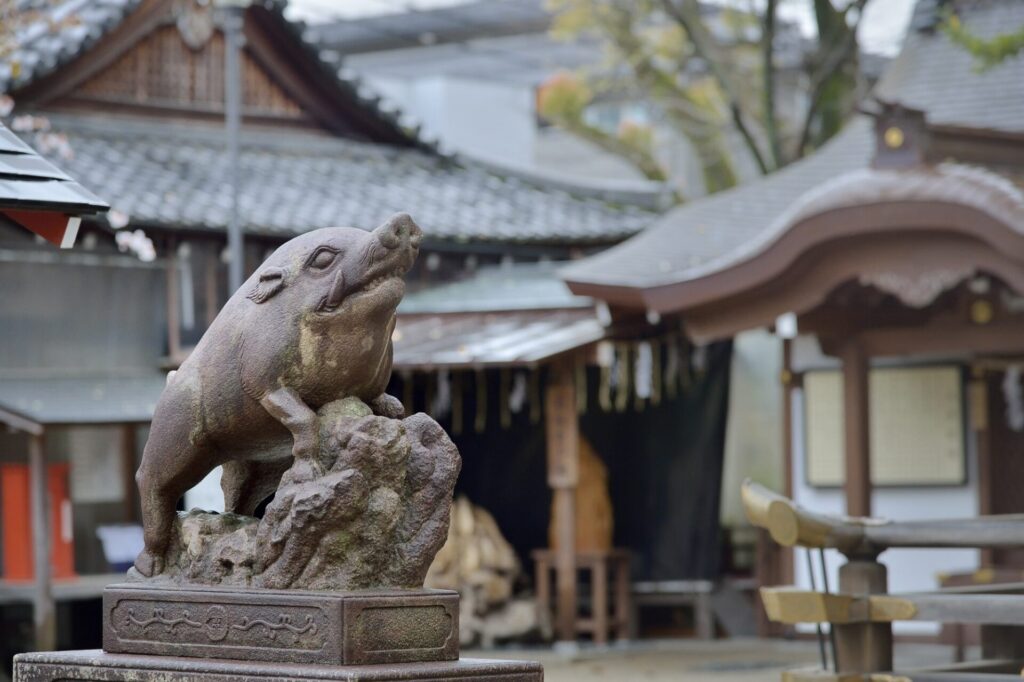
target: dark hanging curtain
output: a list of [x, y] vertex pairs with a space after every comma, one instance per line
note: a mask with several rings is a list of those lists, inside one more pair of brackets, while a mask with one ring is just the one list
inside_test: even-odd
[[[634, 552], [633, 580], [658, 580], [718, 577], [720, 556], [719, 507], [728, 392], [731, 342], [708, 345], [699, 367], [691, 366], [674, 399], [664, 394], [660, 405], [635, 409], [632, 398], [623, 412], [600, 410], [598, 398], [600, 371], [595, 366], [587, 369], [588, 409], [580, 418], [581, 435], [588, 439], [608, 468], [610, 494], [614, 511], [614, 543]], [[454, 430], [450, 415], [438, 420], [452, 436], [463, 457], [463, 469], [455, 490], [489, 511], [529, 571], [529, 550], [547, 546], [552, 494], [546, 483], [546, 460], [543, 418], [533, 421], [527, 404], [519, 414], [510, 414], [510, 427], [500, 427], [499, 372], [487, 371], [487, 420], [482, 433], [474, 429], [477, 403], [474, 373], [463, 374], [463, 422], [461, 431]], [[430, 377], [414, 373], [414, 398], [417, 411], [424, 411]], [[389, 389], [393, 395], [403, 396], [402, 378], [396, 374]]]
[[[690, 367], [689, 380], [675, 399], [663, 399], [659, 406], [649, 406], [640, 412], [606, 413], [591, 408], [581, 419], [581, 431], [608, 466], [610, 491], [614, 512], [614, 542], [633, 551], [632, 579], [636, 580], [715, 579], [720, 573], [720, 496], [728, 396], [731, 341], [707, 346], [702, 367]], [[591, 381], [591, 406], [596, 405], [595, 382]]]

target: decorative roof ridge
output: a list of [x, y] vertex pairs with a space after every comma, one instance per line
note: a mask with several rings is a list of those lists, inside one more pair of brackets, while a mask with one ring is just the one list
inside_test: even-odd
[[862, 168], [848, 171], [811, 188], [797, 198], [760, 233], [739, 247], [687, 270], [685, 278], [673, 277], [672, 282], [695, 280], [752, 259], [767, 250], [787, 233], [792, 226], [813, 216], [830, 211], [866, 205], [900, 201], [949, 201], [967, 205], [992, 216], [1016, 230], [1024, 232], [1024, 192], [1002, 176], [983, 167], [953, 162], [933, 164], [898, 169]]
[[[198, 121], [180, 122], [151, 119], [130, 114], [122, 116], [57, 113], [47, 112], [46, 116], [53, 128], [65, 133], [75, 133], [123, 139], [150, 138], [154, 135], [196, 144], [223, 146], [227, 145], [221, 122]], [[317, 130], [286, 129], [248, 124], [242, 128], [240, 142], [243, 151], [270, 150], [301, 155], [318, 155], [327, 156], [340, 152], [387, 158], [410, 153], [425, 153], [423, 149], [398, 147], [333, 135]]]

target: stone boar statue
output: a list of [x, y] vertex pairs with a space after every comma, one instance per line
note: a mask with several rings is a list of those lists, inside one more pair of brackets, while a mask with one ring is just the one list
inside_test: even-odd
[[258, 504], [275, 490], [284, 470], [305, 460], [315, 469], [319, 435], [316, 409], [344, 397], [357, 397], [382, 416], [402, 417], [401, 403], [384, 393], [391, 374], [396, 309], [404, 293], [404, 278], [416, 257], [423, 233], [408, 215], [399, 213], [371, 232], [347, 227], [324, 228], [300, 235], [278, 248], [228, 301], [197, 346], [169, 381], [157, 405], [137, 479], [141, 498], [145, 546], [134, 564], [137, 571], [148, 578], [162, 572], [179, 498], [217, 466], [224, 466], [223, 485], [227, 510], [251, 515]]

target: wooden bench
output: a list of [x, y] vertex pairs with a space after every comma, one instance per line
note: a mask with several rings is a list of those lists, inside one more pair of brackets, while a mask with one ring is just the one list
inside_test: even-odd
[[634, 583], [632, 591], [633, 609], [632, 623], [639, 623], [639, 610], [644, 607], [660, 606], [671, 607], [684, 606], [693, 609], [696, 635], [698, 639], [709, 640], [714, 638], [714, 618], [711, 599], [715, 584], [708, 580], [670, 580], [668, 581], [646, 581]]
[[[577, 571], [590, 571], [590, 616], [577, 613], [575, 623], [577, 633], [590, 634], [597, 645], [609, 642], [609, 632], [614, 628], [618, 639], [624, 640], [629, 638], [632, 630], [632, 617], [630, 583], [630, 554], [628, 550], [614, 548], [610, 550], [577, 552], [575, 556]], [[549, 549], [533, 550], [538, 607], [542, 613], [551, 613], [552, 591], [551, 575], [555, 567], [555, 552]]]

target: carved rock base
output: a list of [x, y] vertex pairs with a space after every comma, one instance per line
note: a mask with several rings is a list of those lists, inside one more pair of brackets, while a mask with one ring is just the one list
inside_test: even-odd
[[199, 682], [237, 680], [252, 682], [260, 680], [280, 680], [288, 682], [331, 680], [358, 682], [446, 682], [543, 682], [542, 665], [534, 662], [470, 659], [404, 664], [343, 666], [233, 661], [107, 653], [97, 650], [20, 654], [14, 658], [14, 678], [16, 682], [52, 682], [67, 680], [91, 680], [111, 682]]
[[339, 665], [389, 664], [457, 660], [459, 656], [458, 593], [446, 590], [401, 590], [342, 592], [287, 591], [206, 587], [186, 588], [156, 588], [150, 583], [127, 583], [108, 586], [103, 593], [103, 648], [109, 653], [270, 662]]

